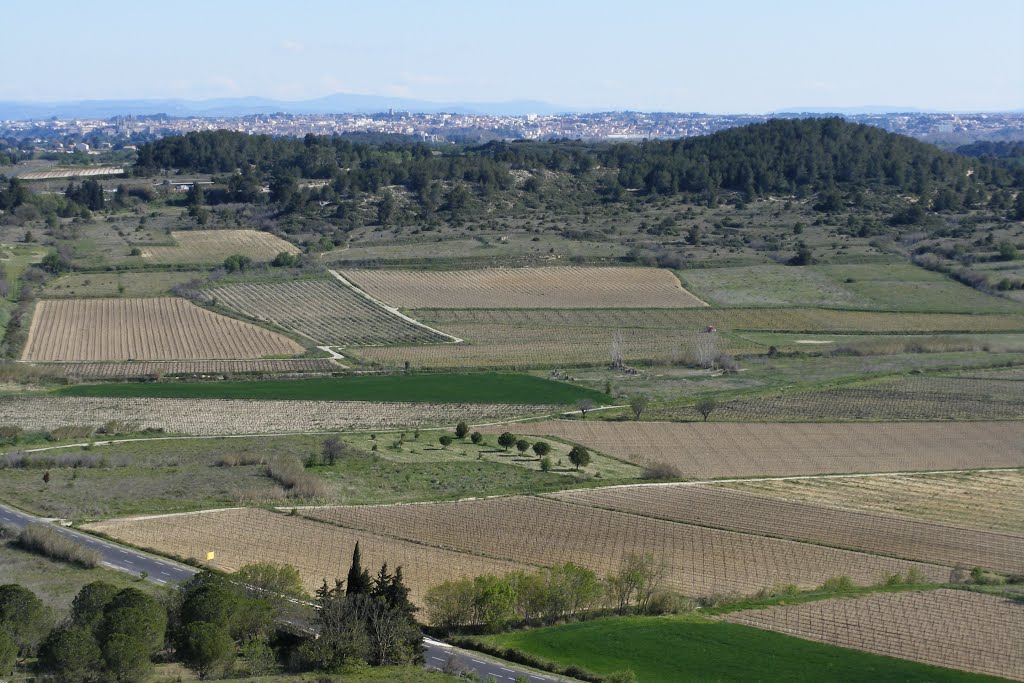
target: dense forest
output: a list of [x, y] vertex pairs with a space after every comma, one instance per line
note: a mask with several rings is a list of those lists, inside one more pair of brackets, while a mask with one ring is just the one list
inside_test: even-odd
[[963, 193], [972, 185], [1018, 186], [1024, 182], [1024, 175], [940, 150], [928, 144], [865, 125], [848, 123], [839, 118], [775, 120], [694, 138], [636, 143], [530, 142], [493, 142], [478, 146], [435, 145], [398, 139], [384, 142], [361, 141], [342, 136], [328, 137], [278, 138], [223, 131], [193, 133], [159, 140], [139, 147], [136, 173], [146, 175], [168, 168], [194, 172], [251, 174], [262, 180], [292, 177], [329, 180], [336, 192], [374, 192], [382, 187], [399, 185], [416, 194], [434, 181], [464, 181], [484, 193], [513, 186], [512, 171], [552, 171], [583, 175], [597, 168], [616, 172], [602, 175], [604, 196], [615, 199], [621, 190], [637, 190], [646, 194], [742, 192], [752, 197], [768, 193], [808, 193], [836, 186], [883, 185], [920, 195], [946, 185]]

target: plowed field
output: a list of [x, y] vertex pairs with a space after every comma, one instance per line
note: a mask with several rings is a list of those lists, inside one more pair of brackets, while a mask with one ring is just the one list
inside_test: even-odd
[[979, 566], [1006, 573], [1024, 573], [1024, 534], [989, 532], [943, 524], [840, 509], [820, 504], [799, 503], [753, 495], [721, 487], [677, 484], [624, 486], [549, 494], [552, 498], [584, 506], [597, 507], [685, 523], [795, 540], [944, 565]]
[[149, 262], [173, 264], [186, 263], [219, 263], [229, 256], [237, 254], [249, 257], [255, 261], [269, 261], [282, 252], [296, 254], [301, 251], [289, 242], [269, 233], [248, 229], [214, 230], [176, 231], [171, 233], [176, 246], [150, 246], [141, 248], [142, 258]]
[[957, 590], [941, 589], [918, 592], [879, 593], [857, 598], [843, 598], [731, 613], [721, 617], [726, 621], [758, 627], [830, 644], [936, 665], [1024, 681], [1024, 605], [999, 597]]
[[376, 569], [386, 561], [390, 567], [401, 566], [413, 600], [419, 603], [426, 589], [447, 580], [489, 573], [502, 573], [525, 568], [522, 564], [445, 550], [333, 526], [265, 510], [249, 508], [138, 519], [114, 520], [88, 524], [85, 528], [102, 532], [137, 546], [154, 549], [185, 558], [206, 559], [208, 551], [216, 553], [212, 566], [227, 571], [234, 571], [246, 564], [257, 562], [288, 563], [299, 570], [306, 588], [312, 593], [326, 580], [332, 586], [335, 579], [344, 579], [355, 543], [359, 542], [364, 566]]
[[182, 299], [174, 298], [141, 299], [42, 300], [37, 303], [22, 358], [33, 361], [108, 361], [218, 359], [251, 359], [274, 355], [291, 355], [303, 352], [302, 346], [288, 338], [262, 328], [210, 312]]
[[378, 270], [349, 270], [342, 273], [344, 277], [377, 299], [402, 308], [626, 308], [687, 308], [707, 305], [684, 289], [674, 274], [665, 269], [616, 267], [603, 268], [569, 267], [487, 269], [442, 272]]
[[552, 406], [464, 404], [392, 403], [356, 401], [253, 400], [58, 397], [0, 397], [0, 424], [18, 425], [27, 430], [51, 430], [59, 426], [76, 425], [100, 426], [112, 420], [164, 429], [167, 433], [202, 435], [287, 433], [409, 427], [450, 426], [461, 420], [484, 422], [552, 411]]
[[[514, 425], [515, 433], [560, 437], [642, 465], [657, 461], [672, 464], [686, 477], [705, 478], [800, 475], [860, 472], [887, 472], [1008, 467], [1024, 467], [1024, 422], [827, 424], [605, 422], [574, 420], [560, 420]], [[486, 427], [486, 431], [506, 431], [506, 426]]]
[[774, 585], [791, 583], [806, 587], [817, 586], [830, 577], [846, 573], [858, 583], [875, 583], [888, 572], [902, 572], [914, 566], [933, 579], [944, 581], [950, 576], [948, 568], [899, 560], [756, 535], [726, 531], [536, 497], [520, 496], [444, 503], [377, 506], [311, 508], [300, 511], [302, 515], [370, 533], [389, 536], [474, 555], [541, 566], [570, 561], [586, 566], [603, 575], [616, 571], [629, 553], [652, 553], [665, 566], [667, 586], [694, 596], [731, 591], [747, 594]]
[[721, 484], [730, 488], [791, 501], [829, 505], [883, 514], [930, 520], [977, 528], [1024, 533], [1024, 471], [963, 472], [951, 474], [920, 474], [879, 477], [773, 480]]

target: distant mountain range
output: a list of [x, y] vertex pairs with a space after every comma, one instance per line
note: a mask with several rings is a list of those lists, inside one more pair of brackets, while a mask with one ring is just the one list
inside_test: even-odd
[[26, 102], [0, 101], [0, 120], [34, 120], [50, 118], [107, 118], [127, 114], [141, 115], [166, 114], [170, 116], [232, 117], [283, 112], [295, 114], [377, 113], [392, 110], [420, 113], [437, 113], [442, 112], [487, 115], [523, 115], [531, 113], [543, 115], [575, 112], [572, 108], [560, 107], [540, 101], [520, 100], [500, 102], [436, 102], [404, 98], [339, 93], [315, 99], [299, 101], [284, 101], [258, 97], [225, 98], [201, 100], [161, 99], [120, 100], [87, 100], [56, 102]]

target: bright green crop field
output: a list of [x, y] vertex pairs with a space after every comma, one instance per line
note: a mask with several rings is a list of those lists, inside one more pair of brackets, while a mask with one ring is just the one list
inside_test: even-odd
[[511, 647], [565, 666], [574, 665], [604, 675], [629, 669], [644, 683], [672, 683], [688, 681], [808, 681], [828, 681], [835, 683], [930, 681], [935, 682], [970, 681], [974, 682], [1003, 680], [823, 644], [746, 626], [713, 621], [693, 616], [674, 617], [636, 617], [608, 618], [547, 628], [526, 630], [488, 637], [486, 641], [501, 647]]

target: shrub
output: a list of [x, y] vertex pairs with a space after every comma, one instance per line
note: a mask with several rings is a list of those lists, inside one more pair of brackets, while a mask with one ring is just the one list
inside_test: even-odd
[[842, 575], [840, 576], [832, 577], [828, 579], [820, 586], [820, 590], [828, 592], [850, 592], [857, 588], [850, 577]]
[[677, 479], [682, 476], [681, 471], [675, 466], [669, 463], [658, 461], [653, 461], [645, 466], [642, 474], [642, 478], [647, 479], [658, 480]]
[[272, 479], [282, 486], [290, 497], [299, 498], [323, 498], [327, 496], [327, 488], [322, 481], [306, 472], [301, 462], [294, 458], [279, 458], [267, 465], [266, 474]]
[[478, 445], [483, 441], [483, 436], [479, 431], [471, 433], [470, 438], [472, 443]]
[[18, 537], [17, 545], [23, 549], [54, 559], [71, 563], [87, 568], [98, 567], [102, 559], [99, 552], [86, 547], [76, 542], [56, 529], [44, 523], [32, 523], [25, 527]]

